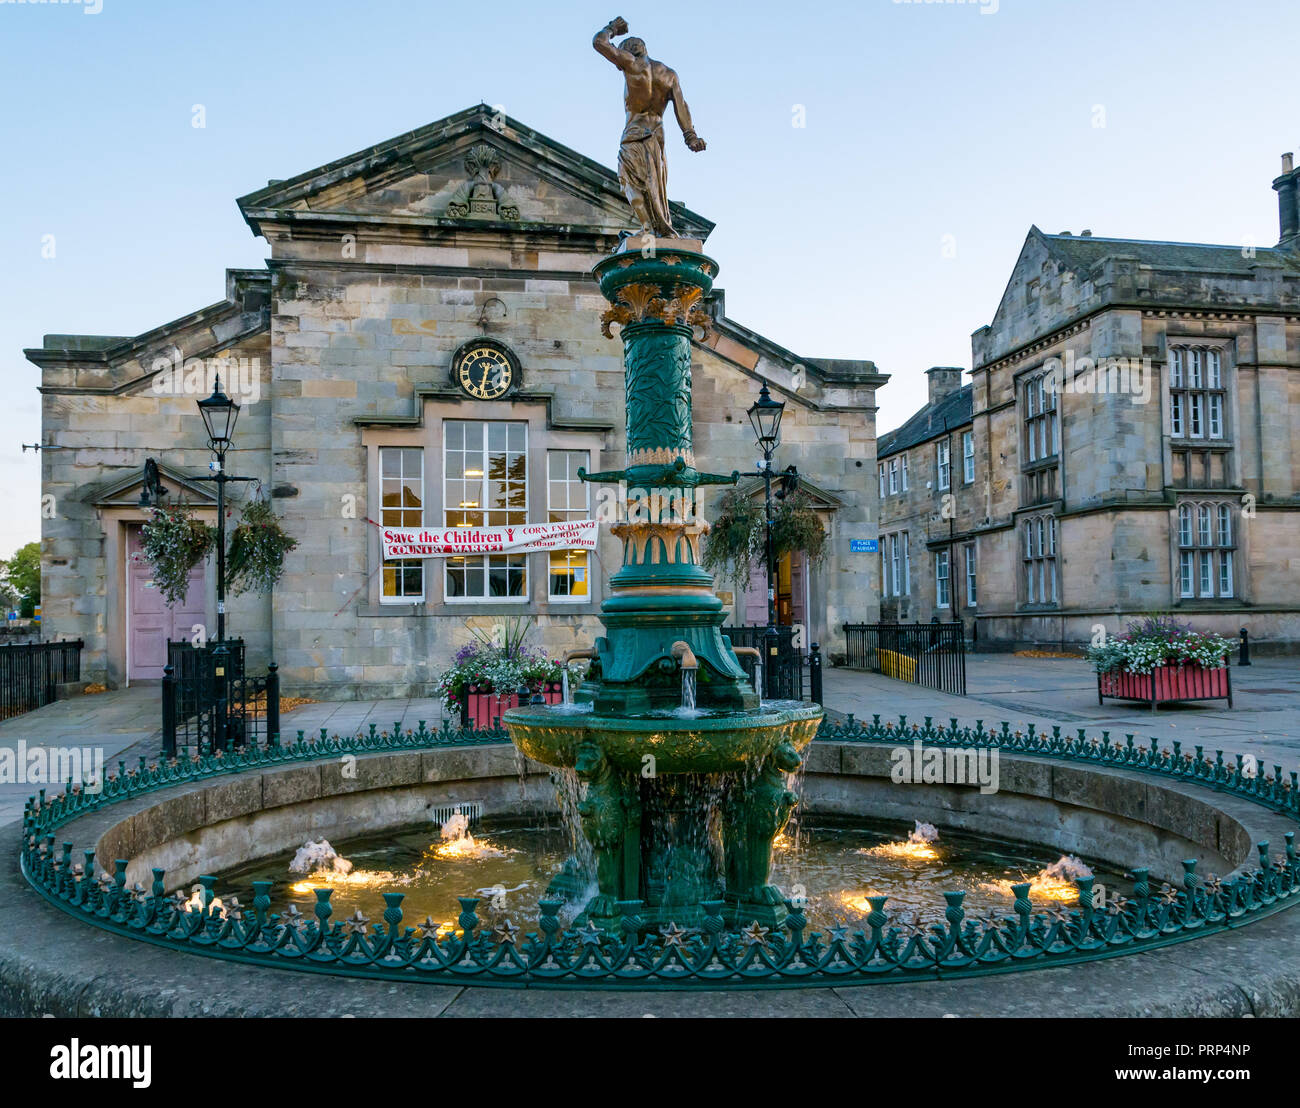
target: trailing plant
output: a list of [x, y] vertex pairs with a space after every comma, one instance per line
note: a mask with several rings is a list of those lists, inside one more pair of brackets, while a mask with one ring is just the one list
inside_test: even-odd
[[235, 596], [248, 591], [268, 592], [281, 579], [285, 554], [298, 546], [298, 541], [286, 533], [267, 500], [257, 497], [245, 504], [239, 524], [230, 535], [227, 558], [227, 586]]
[[1107, 638], [1102, 644], [1088, 648], [1087, 658], [1097, 673], [1125, 672], [1144, 675], [1163, 665], [1196, 665], [1209, 669], [1222, 668], [1234, 642], [1213, 632], [1198, 631], [1168, 615], [1156, 614], [1129, 623], [1125, 634]]
[[[702, 559], [704, 568], [738, 587], [747, 587], [755, 565], [764, 565], [766, 541], [764, 508], [758, 500], [737, 490], [730, 490], [721, 497], [704, 548]], [[824, 562], [827, 551], [827, 534], [806, 493], [796, 492], [777, 503], [772, 521], [773, 554], [776, 561], [787, 554], [803, 554], [812, 565]]]
[[774, 555], [778, 559], [787, 554], [802, 553], [810, 564], [820, 564], [825, 558], [827, 546], [827, 534], [806, 493], [796, 492], [782, 501], [773, 518], [773, 537]]
[[719, 498], [709, 533], [705, 538], [702, 559], [703, 567], [715, 575], [740, 587], [747, 584], [751, 576], [754, 562], [762, 563], [764, 515], [762, 507], [751, 498], [734, 489], [726, 492]]
[[190, 572], [211, 550], [215, 542], [215, 530], [193, 516], [186, 505], [176, 505], [154, 508], [149, 519], [142, 528], [142, 555], [152, 568], [154, 580], [165, 603], [171, 608], [187, 598]]

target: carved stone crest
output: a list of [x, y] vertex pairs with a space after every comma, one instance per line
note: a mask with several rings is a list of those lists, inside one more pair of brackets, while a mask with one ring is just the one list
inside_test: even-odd
[[479, 144], [470, 149], [465, 158], [465, 168], [468, 178], [456, 191], [448, 202], [446, 214], [449, 218], [503, 221], [518, 221], [520, 217], [517, 205], [511, 203], [505, 188], [495, 180], [501, 170], [501, 158], [494, 148], [486, 144]]

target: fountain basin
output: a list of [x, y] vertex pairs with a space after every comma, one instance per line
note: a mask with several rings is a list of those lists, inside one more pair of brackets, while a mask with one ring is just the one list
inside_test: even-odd
[[822, 717], [820, 706], [791, 701], [765, 703], [757, 713], [739, 713], [702, 710], [669, 710], [628, 717], [600, 716], [583, 705], [534, 706], [508, 710], [501, 719], [515, 745], [526, 755], [543, 764], [561, 768], [574, 768], [582, 744], [595, 743], [615, 768], [641, 774], [647, 769], [646, 756], [652, 756], [654, 774], [699, 774], [741, 772], [758, 766], [781, 743], [787, 741], [798, 751], [805, 749], [816, 733]]

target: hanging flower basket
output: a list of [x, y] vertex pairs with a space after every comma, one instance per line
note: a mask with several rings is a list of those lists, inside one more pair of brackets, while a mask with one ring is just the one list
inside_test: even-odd
[[258, 498], [250, 501], [244, 507], [239, 524], [231, 534], [228, 545], [227, 566], [227, 585], [235, 596], [248, 591], [269, 592], [282, 577], [284, 556], [298, 546], [298, 542], [284, 531], [279, 520], [274, 514], [268, 501]]
[[[702, 561], [704, 568], [739, 587], [748, 584], [754, 565], [764, 565], [766, 543], [764, 506], [757, 498], [732, 490], [720, 497], [705, 544]], [[778, 562], [785, 554], [803, 554], [810, 564], [817, 565], [823, 562], [826, 554], [827, 536], [821, 521], [805, 493], [797, 492], [780, 501], [774, 511], [772, 525], [773, 555]]]
[[186, 505], [178, 504], [173, 506], [155, 508], [142, 529], [142, 555], [152, 568], [153, 578], [166, 605], [172, 607], [186, 599], [191, 571], [211, 550], [215, 541], [215, 530], [192, 515]]

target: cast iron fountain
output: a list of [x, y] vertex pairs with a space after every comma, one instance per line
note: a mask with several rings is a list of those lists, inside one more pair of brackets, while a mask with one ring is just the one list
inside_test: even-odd
[[[695, 239], [625, 238], [619, 251], [598, 263], [593, 272], [611, 306], [602, 318], [604, 334], [618, 322], [624, 347], [627, 426], [626, 468], [580, 476], [588, 482], [627, 482], [630, 512], [610, 528], [623, 542], [623, 566], [611, 579], [601, 618], [608, 633], [595, 641], [586, 679], [574, 694], [574, 705], [516, 708], [502, 720], [519, 750], [548, 766], [574, 770], [586, 787], [578, 809], [584, 834], [594, 853], [598, 893], [587, 906], [585, 916], [599, 927], [618, 928], [626, 914], [654, 923], [696, 924], [705, 916], [703, 904], [721, 900], [728, 925], [780, 926], [788, 911], [781, 892], [769, 882], [773, 839], [785, 825], [797, 797], [787, 783], [822, 720], [821, 707], [790, 702], [761, 704], [721, 627], [727, 615], [700, 560], [700, 541], [710, 528], [696, 513], [700, 486], [734, 483], [738, 477], [697, 470], [691, 422], [691, 344], [694, 328], [710, 321], [700, 306], [718, 269]], [[571, 892], [561, 879], [551, 893]]]

